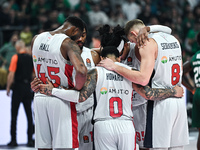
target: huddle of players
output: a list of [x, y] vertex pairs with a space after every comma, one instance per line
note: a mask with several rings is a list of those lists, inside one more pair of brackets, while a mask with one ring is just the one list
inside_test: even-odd
[[[87, 100], [76, 105], [79, 133], [79, 150], [89, 149], [93, 149], [92, 140], [93, 142], [93, 126], [91, 122], [93, 116], [94, 122], [94, 130], [95, 148], [98, 149], [119, 149], [136, 149], [135, 140], [135, 135], [140, 148], [144, 148], [145, 147], [143, 143], [145, 137], [146, 125], [147, 99], [156, 100], [160, 100], [169, 97], [175, 97], [176, 92], [178, 92], [177, 87], [173, 89], [152, 89], [148, 86], [144, 87], [132, 83], [122, 76], [112, 71], [99, 67], [92, 69], [98, 62], [99, 56], [96, 52], [89, 49], [83, 46], [86, 38], [86, 26], [83, 32], [83, 36], [76, 41], [76, 42], [82, 50], [81, 56], [88, 70], [92, 70], [88, 74], [88, 79], [84, 86], [80, 91], [79, 99], [85, 98]], [[133, 68], [140, 71], [140, 61], [137, 55], [137, 45], [126, 41], [124, 30], [119, 26], [115, 27], [111, 33], [109, 25], [104, 25], [99, 31], [102, 37], [101, 42], [102, 49], [101, 54], [101, 59], [105, 59], [107, 57], [111, 59], [115, 62], [120, 62], [119, 55], [123, 60], [120, 61], [129, 66], [118, 63], [115, 64], [128, 68], [131, 72], [132, 67]], [[53, 88], [52, 84], [49, 81], [48, 84], [40, 84], [40, 92], [44, 94], [49, 94], [44, 90], [50, 87]], [[171, 34], [171, 30], [161, 26], [158, 29], [164, 30], [167, 34]], [[135, 130], [132, 122], [133, 116], [134, 118]], [[70, 97], [66, 97], [66, 100], [70, 100]], [[173, 147], [169, 143], [167, 147]], [[120, 130], [120, 128], [127, 128], [124, 130]], [[146, 147], [157, 147], [152, 145]], [[114, 130], [118, 125], [119, 129]], [[133, 105], [133, 109], [131, 111], [131, 105]], [[144, 95], [144, 98], [138, 94]], [[188, 143], [182, 143], [183, 146]], [[90, 95], [95, 91], [95, 94]], [[85, 91], [88, 93], [84, 95]], [[132, 101], [131, 103], [131, 97], [133, 97]], [[174, 146], [180, 146], [179, 144]], [[176, 96], [183, 95], [181, 94]], [[187, 142], [187, 135], [186, 140]]]

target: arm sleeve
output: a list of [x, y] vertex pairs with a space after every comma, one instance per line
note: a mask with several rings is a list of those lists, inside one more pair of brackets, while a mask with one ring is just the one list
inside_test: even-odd
[[80, 102], [79, 101], [79, 96], [80, 92], [75, 90], [67, 90], [63, 89], [53, 88], [52, 91], [52, 95], [54, 95], [56, 97], [60, 98], [60, 99], [76, 103]]
[[16, 72], [17, 67], [18, 55], [16, 54], [12, 56], [11, 62], [9, 67], [9, 71], [14, 72]]
[[160, 25], [153, 25], [149, 26], [150, 28], [150, 32], [164, 32], [170, 34], [171, 34], [172, 30], [172, 29], [166, 26]]

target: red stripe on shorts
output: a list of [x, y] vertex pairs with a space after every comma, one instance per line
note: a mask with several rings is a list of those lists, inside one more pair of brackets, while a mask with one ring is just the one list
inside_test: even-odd
[[70, 101], [71, 111], [72, 127], [72, 147], [74, 148], [78, 148], [79, 147], [78, 136], [78, 124], [77, 117], [77, 113], [75, 105], [75, 103], [71, 102]]
[[[71, 113], [72, 131], [72, 148], [77, 148], [79, 147], [78, 134], [78, 128], [77, 113], [75, 105], [75, 103], [71, 102], [70, 101]], [[68, 80], [68, 88], [73, 88], [74, 86], [73, 81], [72, 83], [72, 78], [73, 66], [66, 64], [65, 67], [65, 75], [67, 76]]]

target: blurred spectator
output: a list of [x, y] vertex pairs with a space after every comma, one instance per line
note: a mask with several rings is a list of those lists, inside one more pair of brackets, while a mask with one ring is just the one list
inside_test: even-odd
[[127, 0], [123, 3], [122, 4], [122, 9], [128, 20], [132, 20], [137, 18], [138, 14], [141, 12], [141, 8], [140, 5], [139, 5], [134, 1], [136, 0]]
[[3, 46], [0, 50], [0, 56], [3, 60], [3, 66], [0, 67], [4, 67], [7, 72], [8, 70], [12, 56], [15, 54], [16, 54], [15, 44], [18, 39], [18, 35], [19, 34], [15, 33], [11, 36], [10, 42], [3, 45]]
[[116, 11], [112, 11], [110, 15], [110, 19], [109, 24], [111, 27], [114, 27], [119, 24], [119, 25], [123, 27], [127, 21], [126, 17], [123, 12], [121, 6], [122, 5], [116, 4], [114, 10]]
[[30, 83], [32, 79], [33, 67], [32, 59], [31, 55], [27, 54], [26, 55], [25, 43], [21, 40], [20, 40], [16, 42], [15, 46], [18, 54], [13, 55], [9, 69], [9, 72], [7, 82], [7, 86], [6, 88], [8, 97], [10, 95], [11, 85], [13, 88], [12, 98], [11, 105], [11, 128], [10, 132], [11, 136], [11, 140], [8, 144], [8, 146], [16, 146], [18, 145], [16, 139], [16, 130], [18, 111], [19, 107], [21, 102], [22, 102], [24, 107], [28, 123], [27, 135], [27, 146], [33, 147], [34, 146], [34, 142], [32, 138], [33, 134], [33, 130], [34, 126], [33, 125], [32, 110], [31, 106], [32, 102], [33, 94], [30, 87]]
[[47, 21], [44, 23], [44, 29], [47, 30], [52, 30], [57, 28], [60, 24], [58, 22], [58, 11], [56, 10], [52, 10], [54, 11], [50, 11], [50, 13], [49, 13]]
[[89, 47], [94, 48], [100, 48], [101, 44], [101, 39], [100, 35], [98, 31], [95, 31], [92, 36], [92, 43], [90, 44], [91, 46]]
[[24, 28], [25, 29], [21, 31], [20, 34], [20, 39], [24, 41], [26, 46], [30, 45], [31, 43], [31, 41], [33, 37], [32, 33], [29, 26], [27, 26]]
[[100, 8], [99, 4], [95, 4], [92, 6], [92, 10], [88, 12], [89, 22], [90, 20], [90, 25], [95, 28], [96, 27], [100, 25], [107, 24], [109, 20], [109, 19], [105, 12], [101, 11]]
[[90, 4], [86, 2], [88, 1], [86, 0], [80, 0], [80, 1], [76, 6], [75, 4], [74, 10], [80, 10], [81, 7], [83, 7], [87, 10], [85, 11], [90, 11], [91, 9]]
[[2, 4], [4, 5], [1, 6], [0, 13], [0, 18], [1, 22], [0, 20], [0, 26], [9, 26], [11, 22], [10, 13], [9, 15], [10, 9], [9, 4], [10, 3], [6, 2]]
[[145, 6], [142, 10], [142, 12], [138, 15], [138, 19], [144, 20], [142, 21], [146, 24], [149, 24], [150, 20], [150, 19], [152, 16], [151, 10], [151, 6], [149, 5], [145, 5]]
[[196, 22], [194, 26], [194, 28], [192, 28], [188, 31], [187, 36], [185, 42], [186, 47], [188, 51], [190, 54], [191, 55], [195, 54], [200, 48], [200, 47], [197, 42], [196, 40], [196, 36], [200, 31], [200, 22]]
[[101, 0], [100, 3], [101, 12], [102, 11], [104, 12], [108, 15], [106, 16], [110, 16], [110, 14], [112, 10], [111, 4], [109, 0]]

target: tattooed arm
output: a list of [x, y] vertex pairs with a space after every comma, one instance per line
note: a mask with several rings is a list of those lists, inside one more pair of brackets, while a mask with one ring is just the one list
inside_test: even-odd
[[61, 46], [61, 53], [66, 60], [70, 60], [70, 61], [73, 65], [76, 71], [75, 82], [76, 83], [75, 88], [78, 90], [80, 90], [83, 86], [87, 78], [87, 68], [85, 66], [83, 61], [81, 57], [81, 51], [78, 45], [72, 40], [68, 38], [66, 38], [63, 42]]
[[84, 85], [82, 89], [80, 91], [79, 102], [82, 102], [89, 98], [90, 95], [94, 92], [96, 87], [97, 79], [98, 76], [97, 71], [96, 69], [93, 69], [89, 71], [87, 75], [87, 80]]
[[171, 97], [183, 97], [183, 88], [179, 86], [175, 86], [174, 88], [170, 89], [161, 89], [151, 88], [148, 86], [143, 86], [136, 84], [133, 83], [132, 85], [135, 91], [143, 97], [148, 100], [160, 100], [165, 99]]
[[95, 69], [93, 69], [89, 71], [87, 76], [87, 80], [84, 85], [82, 89], [80, 91], [74, 90], [62, 89], [54, 88], [52, 83], [47, 79], [47, 84], [41, 84], [39, 85], [40, 89], [40, 93], [47, 95], [52, 95], [61, 99], [73, 102], [77, 102], [77, 98], [79, 102], [82, 102], [88, 99], [89, 96], [95, 91], [97, 79], [97, 70]]

